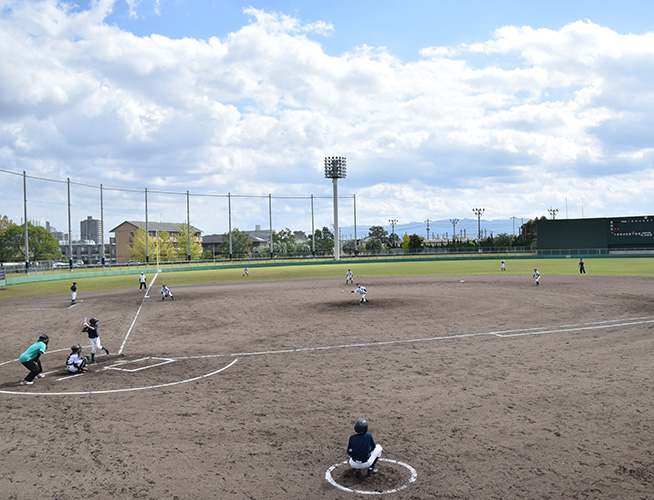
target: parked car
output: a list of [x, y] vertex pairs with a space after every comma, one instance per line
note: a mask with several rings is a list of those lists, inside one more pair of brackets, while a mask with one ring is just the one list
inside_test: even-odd
[[58, 268], [69, 267], [69, 264], [61, 262], [56, 262], [53, 264], [53, 268]]

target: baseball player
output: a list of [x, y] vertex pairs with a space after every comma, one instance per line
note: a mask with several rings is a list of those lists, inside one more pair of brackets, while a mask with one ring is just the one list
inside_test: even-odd
[[37, 341], [33, 344], [23, 353], [19, 357], [19, 361], [31, 372], [20, 383], [20, 385], [32, 385], [34, 378], [43, 378], [40, 356], [46, 351], [49, 340], [49, 335], [43, 334], [39, 336]]
[[110, 354], [109, 350], [101, 345], [98, 328], [98, 324], [99, 320], [94, 317], [89, 320], [88, 324], [85, 320], [83, 331], [82, 332], [87, 332], [90, 343], [91, 349], [91, 359], [90, 363], [95, 365], [95, 354], [97, 349], [101, 349], [105, 351], [108, 356]]
[[579, 270], [580, 274], [586, 274], [585, 265], [585, 261], [584, 263], [583, 258], [580, 258], [579, 264]]
[[535, 282], [535, 285], [539, 285], [539, 282], [541, 275], [535, 267], [534, 271], [533, 276], [532, 276]]
[[77, 291], [77, 282], [73, 282], [73, 283], [70, 289], [71, 291], [71, 296], [72, 302], [71, 300], [71, 305], [73, 305], [76, 303]]
[[143, 272], [141, 272], [139, 278], [139, 290], [143, 289], [144, 287], [147, 291], [147, 287], [146, 283], [147, 279]]
[[173, 295], [169, 288], [164, 284], [161, 289], [162, 300], [169, 296], [173, 301], [175, 300]]
[[362, 285], [361, 284], [357, 283], [357, 288], [350, 293], [359, 293], [361, 297], [360, 304], [361, 305], [366, 302], [368, 302], [368, 301], [366, 297], [367, 292], [366, 288]]
[[82, 346], [77, 344], [71, 347], [72, 352], [67, 356], [66, 366], [67, 370], [71, 373], [85, 373], [87, 369], [86, 365], [88, 361], [88, 357], [82, 357], [81, 354]]
[[247, 267], [245, 267], [243, 271], [242, 277], [243, 276], [249, 276], [249, 271]]
[[353, 274], [351, 270], [349, 268], [346, 274], [346, 286], [348, 283], [353, 284]]
[[501, 260], [501, 271], [505, 271], [505, 260], [503, 257]]
[[382, 446], [375, 443], [373, 437], [368, 431], [368, 422], [364, 419], [358, 419], [354, 425], [355, 433], [350, 436], [346, 453], [350, 456], [349, 465], [355, 469], [356, 476], [360, 476], [361, 470], [368, 469], [368, 475], [376, 474], [379, 470], [374, 468], [382, 453]]

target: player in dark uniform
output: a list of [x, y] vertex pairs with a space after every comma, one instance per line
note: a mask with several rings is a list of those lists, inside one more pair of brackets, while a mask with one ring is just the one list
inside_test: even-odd
[[91, 318], [89, 323], [85, 323], [82, 331], [88, 334], [89, 341], [91, 346], [91, 359], [90, 363], [95, 365], [95, 354], [97, 349], [101, 349], [105, 351], [108, 356], [110, 354], [109, 350], [101, 344], [99, 335], [98, 326], [98, 318]]
[[379, 471], [374, 467], [382, 453], [382, 449], [381, 445], [375, 444], [373, 437], [368, 431], [368, 422], [364, 419], [360, 419], [356, 421], [354, 428], [356, 433], [350, 436], [348, 444], [347, 453], [350, 457], [349, 465], [356, 470], [356, 475], [360, 475], [362, 469], [368, 469], [368, 475], [376, 474]]

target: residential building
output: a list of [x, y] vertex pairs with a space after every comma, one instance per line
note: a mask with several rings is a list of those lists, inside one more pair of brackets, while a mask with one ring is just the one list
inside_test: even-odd
[[[132, 246], [131, 239], [140, 227], [145, 228], [146, 224], [145, 221], [124, 221], [109, 232], [114, 233], [116, 262], [120, 263], [124, 263], [130, 260], [130, 249]], [[180, 233], [180, 226], [185, 223], [159, 222], [148, 222], [147, 227], [149, 236], [153, 238], [158, 238], [158, 232], [167, 232], [174, 240]], [[191, 226], [191, 232], [194, 240], [202, 244], [202, 230]]]

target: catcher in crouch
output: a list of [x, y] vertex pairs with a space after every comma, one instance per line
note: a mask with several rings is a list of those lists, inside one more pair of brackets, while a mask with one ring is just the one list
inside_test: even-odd
[[81, 345], [77, 344], [71, 347], [72, 352], [67, 356], [66, 366], [67, 370], [71, 373], [85, 373], [87, 370], [86, 364], [88, 363], [88, 357], [82, 357], [81, 354], [82, 349]]

